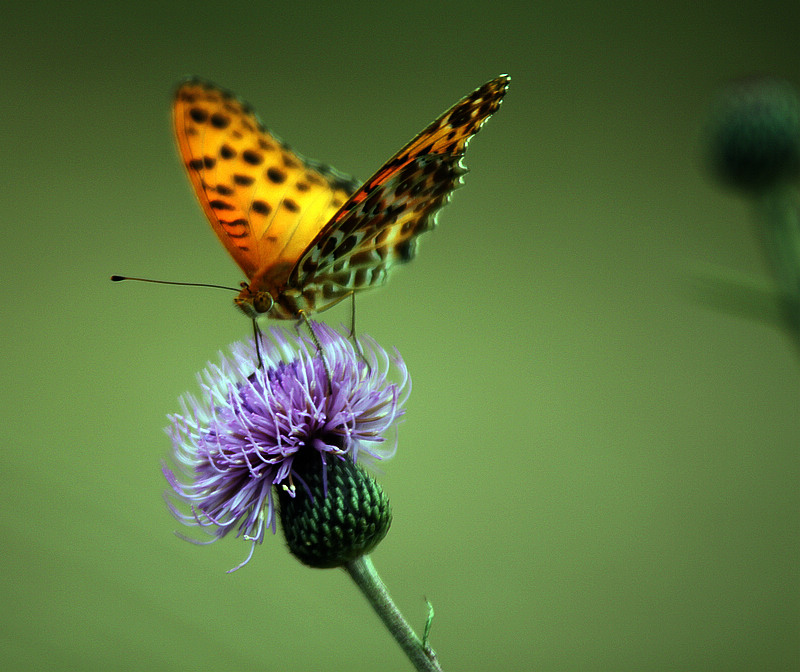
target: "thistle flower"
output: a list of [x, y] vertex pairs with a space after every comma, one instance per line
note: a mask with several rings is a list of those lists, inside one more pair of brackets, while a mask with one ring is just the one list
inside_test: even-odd
[[[262, 368], [254, 368], [257, 360], [254, 342], [233, 345], [232, 354], [198, 376], [202, 391], [199, 397], [187, 395], [181, 399], [182, 413], [169, 416], [175, 471], [164, 465], [163, 472], [172, 489], [173, 498], [188, 507], [188, 514], [167, 499], [174, 516], [185, 525], [203, 527], [213, 538], [202, 543], [210, 543], [233, 532], [251, 542], [250, 554], [233, 571], [248, 563], [256, 544], [262, 543], [267, 529], [276, 530], [276, 491], [282, 502], [281, 511], [295, 510], [308, 524], [308, 502], [325, 508], [337, 521], [348, 520], [334, 529], [311, 530], [311, 540], [305, 532], [288, 533], [285, 513], [282, 520], [291, 551], [293, 538], [306, 551], [317, 542], [328, 548], [333, 541], [327, 537], [343, 537], [350, 547], [334, 549], [334, 555], [315, 562], [315, 547], [302, 561], [315, 566], [336, 566], [336, 556], [346, 560], [369, 551], [386, 533], [391, 518], [386, 497], [357, 463], [383, 459], [393, 455], [397, 442], [387, 445], [385, 434], [395, 427], [410, 389], [410, 379], [399, 353], [391, 358], [373, 339], [363, 338], [366, 346], [362, 357], [344, 335], [320, 323], [311, 323], [324, 357], [324, 362], [312, 340], [274, 327], [261, 342]], [[348, 484], [368, 500], [359, 511]], [[398, 373], [398, 383], [388, 381], [392, 368]], [[357, 538], [347, 538], [349, 529]]]

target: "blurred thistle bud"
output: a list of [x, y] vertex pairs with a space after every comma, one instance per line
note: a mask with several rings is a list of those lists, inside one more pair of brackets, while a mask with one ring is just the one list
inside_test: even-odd
[[786, 81], [764, 77], [741, 80], [730, 84], [720, 92], [712, 106], [706, 130], [711, 169], [728, 185], [752, 193], [757, 193], [800, 176], [800, 99], [795, 89]]

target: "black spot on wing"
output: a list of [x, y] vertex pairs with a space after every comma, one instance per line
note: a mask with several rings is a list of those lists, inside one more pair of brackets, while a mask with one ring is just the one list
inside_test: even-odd
[[358, 236], [351, 234], [346, 237], [339, 246], [335, 249], [334, 254], [334, 258], [338, 259], [343, 256], [348, 254], [356, 245], [358, 241]]
[[320, 258], [325, 259], [331, 256], [336, 247], [338, 243], [338, 239], [334, 236], [330, 236], [325, 242], [323, 246], [320, 251]]
[[242, 186], [249, 186], [253, 184], [255, 180], [253, 177], [246, 175], [238, 174], [234, 174], [233, 179], [235, 184]]
[[195, 122], [199, 124], [205, 123], [208, 119], [208, 115], [207, 111], [201, 108], [197, 107], [192, 107], [189, 111], [189, 115], [191, 119]]
[[218, 129], [225, 129], [230, 124], [231, 120], [229, 116], [218, 113], [213, 113], [210, 118], [210, 122], [212, 126]]
[[254, 200], [250, 208], [255, 212], [262, 215], [266, 215], [270, 213], [272, 208], [269, 204], [262, 200]]
[[416, 255], [416, 238], [411, 238], [398, 243], [394, 248], [395, 254], [397, 255], [398, 259], [401, 263], [406, 263], [412, 260]]
[[281, 169], [274, 167], [269, 167], [266, 172], [266, 176], [269, 180], [275, 184], [280, 184], [286, 181], [287, 177], [287, 173]]
[[251, 165], [260, 165], [264, 160], [263, 155], [253, 150], [248, 149], [242, 152], [241, 158], [247, 163]]

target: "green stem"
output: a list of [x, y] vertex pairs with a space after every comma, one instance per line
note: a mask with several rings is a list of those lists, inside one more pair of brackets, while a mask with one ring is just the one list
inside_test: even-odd
[[800, 344], [800, 201], [794, 186], [781, 184], [769, 189], [757, 199], [759, 233], [762, 245], [776, 281], [783, 310], [786, 327], [799, 346]]
[[369, 556], [362, 556], [346, 564], [343, 568], [348, 573], [365, 596], [385, 625], [415, 667], [420, 672], [442, 672], [435, 654], [429, 647], [425, 646], [404, 618], [392, 600], [385, 585], [380, 578], [375, 569]]

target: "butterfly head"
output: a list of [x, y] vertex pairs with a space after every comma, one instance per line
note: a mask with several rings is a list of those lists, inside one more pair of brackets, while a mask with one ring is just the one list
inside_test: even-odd
[[254, 319], [271, 311], [275, 304], [274, 300], [270, 293], [265, 291], [253, 291], [247, 283], [241, 282], [241, 291], [234, 301], [235, 305], [250, 318]]

